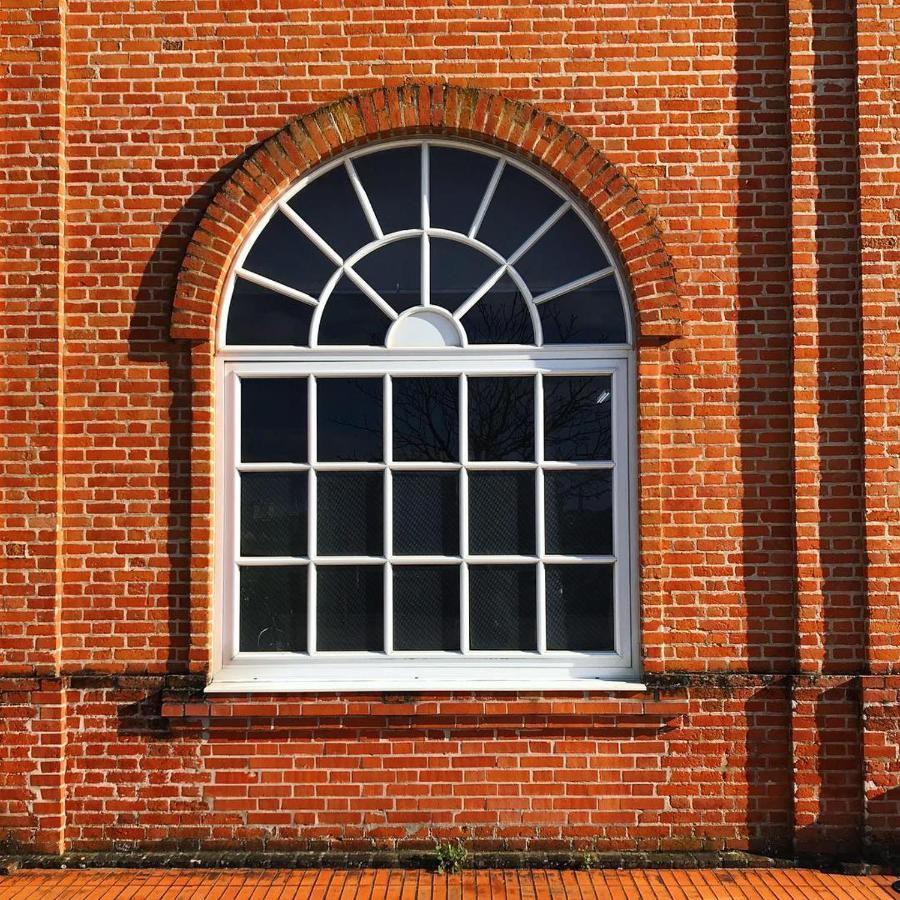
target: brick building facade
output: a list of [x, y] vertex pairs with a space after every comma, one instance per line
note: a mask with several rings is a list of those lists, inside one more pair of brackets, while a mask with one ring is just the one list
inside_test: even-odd
[[[417, 848], [460, 837], [473, 849], [721, 850], [881, 857], [896, 851], [900, 820], [900, 359], [898, 348], [900, 10], [883, 0], [590, 3], [362, 3], [7, 0], [0, 15], [3, 110], [3, 202], [0, 623], [0, 847], [8, 850]], [[532, 162], [589, 207], [617, 253], [636, 315], [640, 659], [646, 691], [203, 694], [215, 642], [214, 393], [216, 311], [232, 258], [261, 210], [302, 174], [345, 149], [394, 135], [463, 135]]]

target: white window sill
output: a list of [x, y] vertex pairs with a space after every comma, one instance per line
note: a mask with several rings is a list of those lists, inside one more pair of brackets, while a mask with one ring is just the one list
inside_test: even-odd
[[601, 671], [567, 663], [532, 666], [493, 663], [488, 665], [462, 666], [435, 665], [433, 661], [398, 660], [394, 665], [377, 664], [373, 665], [261, 665], [235, 661], [219, 670], [204, 689], [206, 694], [248, 693], [269, 694], [275, 693], [432, 692], [505, 692], [555, 692], [559, 691], [644, 692], [647, 687], [639, 681], [637, 673], [622, 668]]

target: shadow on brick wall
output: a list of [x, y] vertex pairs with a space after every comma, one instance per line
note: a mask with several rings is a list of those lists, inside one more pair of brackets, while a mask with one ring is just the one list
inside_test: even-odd
[[191, 444], [192, 410], [191, 347], [188, 342], [171, 340], [169, 333], [172, 304], [179, 271], [191, 236], [217, 189], [256, 147], [254, 146], [214, 174], [178, 210], [163, 229], [145, 268], [137, 291], [128, 334], [129, 361], [166, 367], [169, 400], [166, 457], [167, 486], [164, 492], [166, 508], [158, 510], [167, 522], [166, 551], [169, 559], [167, 588], [165, 596], [167, 607], [167, 648], [166, 670], [171, 673], [187, 672], [190, 641], [191, 600]]

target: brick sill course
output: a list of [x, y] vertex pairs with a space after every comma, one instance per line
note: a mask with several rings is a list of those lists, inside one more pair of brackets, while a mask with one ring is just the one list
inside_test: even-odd
[[[174, 851], [170, 852], [135, 850], [87, 853], [0, 855], [0, 875], [11, 874], [19, 869], [255, 869], [417, 869], [433, 871], [439, 867], [437, 853], [429, 851], [327, 851], [275, 852], [257, 851]], [[470, 853], [464, 869], [552, 869], [556, 870], [631, 869], [698, 869], [805, 868], [855, 875], [900, 874], [900, 860], [874, 862], [777, 858], [739, 851], [587, 852], [496, 851]]]

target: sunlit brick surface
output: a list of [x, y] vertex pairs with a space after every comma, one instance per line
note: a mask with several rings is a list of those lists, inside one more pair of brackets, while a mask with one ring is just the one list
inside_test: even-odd
[[[638, 0], [572, 3], [290, 0], [4, 0], [0, 14], [3, 128], [0, 178], [0, 845], [14, 849], [421, 849], [458, 837], [490, 849], [754, 850], [775, 854], [897, 852], [900, 829], [900, 331], [900, 176], [897, 91], [900, 11], [889, 0]], [[421, 130], [490, 140], [544, 168], [581, 198], [618, 248], [637, 312], [641, 660], [651, 691], [642, 694], [324, 695], [203, 699], [211, 652], [214, 405], [211, 332], [230, 254], [274, 191], [344, 145]], [[195, 675], [193, 693], [173, 695], [168, 675]]]
[[351, 897], [360, 900], [437, 900], [457, 898], [556, 900], [563, 898], [583, 900], [629, 900], [635, 898], [710, 900], [755, 900], [840, 898], [844, 900], [879, 900], [896, 895], [888, 888], [894, 879], [884, 876], [863, 877], [826, 874], [805, 870], [715, 870], [561, 872], [550, 870], [516, 871], [489, 870], [441, 876], [418, 871], [378, 870], [347, 872], [333, 870], [269, 872], [250, 870], [190, 872], [148, 870], [126, 871], [99, 871], [75, 872], [22, 872], [0, 881], [0, 900], [24, 900], [32, 897], [51, 898], [90, 897], [94, 900], [142, 900], [146, 898], [202, 897], [206, 900], [276, 900], [334, 900]]

